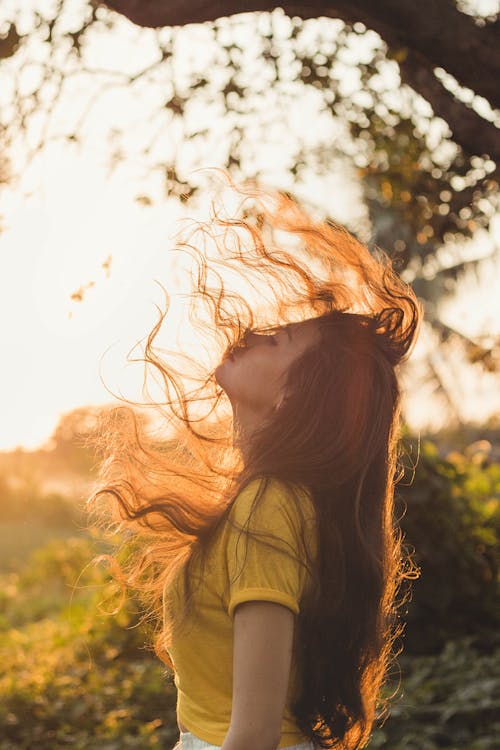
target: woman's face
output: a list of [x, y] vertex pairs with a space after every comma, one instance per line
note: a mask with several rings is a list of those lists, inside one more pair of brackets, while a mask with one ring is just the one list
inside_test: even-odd
[[315, 319], [310, 319], [297, 323], [292, 323], [280, 328], [273, 334], [258, 335], [250, 332], [245, 338], [245, 346], [227, 354], [215, 372], [216, 380], [227, 394], [234, 408], [238, 410], [240, 417], [259, 419], [269, 415], [273, 408], [278, 407], [283, 397], [283, 387], [288, 367], [310, 347], [320, 340], [319, 325]]

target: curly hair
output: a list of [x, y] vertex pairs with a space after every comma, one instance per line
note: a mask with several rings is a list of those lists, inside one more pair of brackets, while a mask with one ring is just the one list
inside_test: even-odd
[[[154, 342], [167, 320], [170, 299], [146, 341], [144, 362], [160, 376], [163, 399], [150, 402], [174, 432], [172, 440], [155, 439], [130, 405], [103, 412], [95, 443], [102, 456], [98, 482], [87, 504], [98, 526], [127, 531], [121, 554], [104, 556], [114, 564], [115, 579], [138, 594], [144, 605], [144, 616], [155, 622], [154, 643], [155, 653], [170, 668], [174, 668], [167, 651], [175, 627], [182, 627], [191, 607], [190, 569], [195, 557], [202, 565], [211, 540], [241, 489], [255, 478], [270, 477], [308, 488], [315, 506], [318, 552], [310, 567], [314, 586], [304, 593], [294, 635], [301, 687], [291, 708], [299, 728], [316, 746], [354, 750], [367, 744], [375, 720], [388, 709], [382, 691], [397, 640], [404, 628], [398, 613], [403, 580], [418, 576], [394, 514], [394, 489], [402, 474], [398, 463], [401, 441], [401, 398], [396, 369], [414, 347], [423, 311], [411, 287], [401, 280], [388, 256], [379, 248], [369, 249], [340, 224], [314, 215], [290, 195], [249, 182], [236, 187], [227, 177], [232, 195], [241, 200], [228, 217], [213, 198], [210, 219], [191, 224], [176, 246], [195, 263], [188, 318], [205, 338], [212, 361], [205, 363], [181, 351], [176, 355], [188, 363], [184, 374], [176, 365], [173, 351], [168, 362]], [[284, 402], [252, 435], [244, 457], [234, 441], [231, 409], [213, 373], [223, 353], [240, 344], [248, 331], [263, 331], [317, 317], [321, 339], [293, 362], [287, 373]], [[182, 573], [186, 595], [182, 613], [163, 607], [163, 591]], [[258, 289], [258, 304], [249, 302], [251, 289]]]

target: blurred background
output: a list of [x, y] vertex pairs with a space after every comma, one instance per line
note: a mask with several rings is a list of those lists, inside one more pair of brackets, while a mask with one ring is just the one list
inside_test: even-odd
[[404, 390], [404, 477], [397, 487], [397, 515], [422, 573], [402, 614], [407, 623], [401, 655], [385, 690], [394, 696], [389, 718], [374, 731], [369, 747], [391, 750], [494, 750], [500, 737], [499, 550], [500, 520], [500, 287], [499, 137], [500, 11], [498, 0], [367, 2], [280, 5], [196, 2], [174, 10], [163, 0], [96, 2], [89, 0], [2, 0], [0, 7], [0, 315], [4, 354], [0, 377], [0, 657], [0, 750], [171, 748], [177, 739], [174, 682], [147, 647], [148, 631], [132, 598], [113, 616], [113, 594], [106, 571], [88, 563], [107, 543], [86, 527], [84, 504], [95, 478], [96, 456], [85, 446], [100, 413], [123, 397], [140, 401], [144, 374], [140, 345], [153, 326], [164, 297], [158, 281], [172, 293], [174, 302], [164, 340], [193, 353], [199, 344], [174, 303], [183, 271], [173, 238], [185, 219], [207, 216], [210, 186], [205, 167], [226, 167], [235, 180], [253, 177], [289, 192], [348, 229], [371, 248], [382, 247], [425, 305], [425, 319], [416, 349], [400, 374]]

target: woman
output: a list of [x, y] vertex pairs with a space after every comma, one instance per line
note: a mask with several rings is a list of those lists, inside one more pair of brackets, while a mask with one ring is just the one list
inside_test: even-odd
[[[129, 532], [119, 566], [113, 557], [119, 582], [139, 592], [156, 627], [155, 652], [174, 673], [181, 750], [263, 750], [332, 747], [353, 750], [365, 746], [389, 699], [381, 697], [396, 638], [402, 634], [396, 598], [404, 579], [415, 575], [393, 512], [400, 428], [400, 396], [396, 368], [413, 347], [421, 320], [421, 308], [411, 288], [396, 275], [385, 253], [372, 254], [341, 225], [315, 218], [284, 192], [230, 185], [244, 201], [229, 219], [218, 210], [177, 246], [195, 260], [197, 274], [190, 315], [216, 355], [215, 367], [189, 360], [189, 378], [200, 382], [198, 389], [186, 390], [186, 376], [155, 352], [154, 341], [167, 317], [168, 307], [147, 339], [145, 361], [160, 373], [165, 400], [156, 404], [175, 431], [175, 441], [154, 441], [132, 411], [122, 408], [104, 415], [100, 435], [103, 458], [100, 484], [90, 500], [100, 519], [114, 519]], [[233, 274], [231, 288], [222, 272]]]

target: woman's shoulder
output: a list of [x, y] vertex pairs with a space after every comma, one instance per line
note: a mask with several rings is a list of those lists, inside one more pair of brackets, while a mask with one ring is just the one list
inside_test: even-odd
[[259, 476], [252, 479], [236, 494], [228, 521], [225, 525], [224, 539], [227, 545], [229, 539], [238, 538], [242, 532], [272, 535], [287, 550], [295, 549], [298, 551], [303, 549], [302, 544], [306, 545], [308, 555], [315, 556], [317, 547], [317, 519], [312, 494], [307, 488], [295, 482], [289, 482], [275, 476]]
[[285, 513], [290, 516], [300, 516], [302, 520], [314, 516], [314, 504], [311, 491], [304, 485], [274, 476], [266, 476], [260, 475], [253, 478], [242, 487], [236, 494], [231, 510], [234, 516], [247, 515], [255, 509], [260, 515], [264, 514]]

